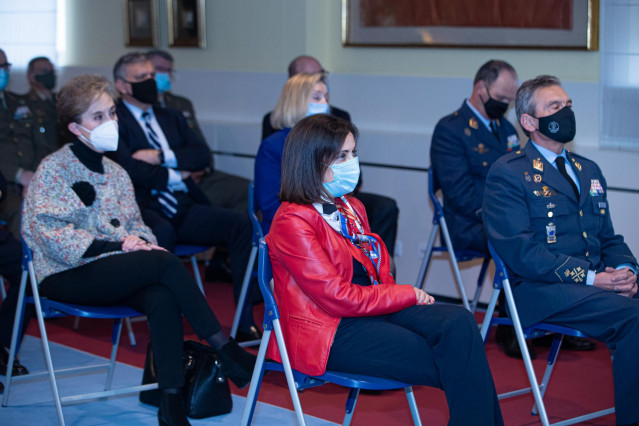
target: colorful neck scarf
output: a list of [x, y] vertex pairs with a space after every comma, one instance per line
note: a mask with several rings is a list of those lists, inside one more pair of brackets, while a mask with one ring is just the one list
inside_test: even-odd
[[347, 239], [356, 247], [361, 250], [366, 257], [371, 261], [375, 269], [376, 277], [369, 273], [369, 279], [373, 285], [379, 284], [380, 267], [382, 259], [382, 252], [380, 244], [374, 236], [366, 235], [360, 220], [352, 207], [345, 197], [335, 198], [335, 204], [323, 204], [315, 203], [314, 206], [327, 223], [337, 232]]

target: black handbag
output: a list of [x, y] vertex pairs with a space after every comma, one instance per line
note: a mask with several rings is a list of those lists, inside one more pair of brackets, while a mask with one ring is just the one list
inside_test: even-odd
[[[222, 372], [222, 365], [213, 349], [195, 341], [189, 340], [184, 342], [183, 349], [183, 367], [185, 378], [185, 383], [183, 389], [183, 394], [186, 412], [189, 417], [197, 419], [210, 417], [229, 413], [232, 409], [232, 402], [229, 384]], [[152, 349], [149, 341], [142, 383], [144, 384], [157, 382], [157, 372]], [[160, 403], [160, 391], [158, 389], [140, 392], [139, 398], [141, 402], [159, 407]]]

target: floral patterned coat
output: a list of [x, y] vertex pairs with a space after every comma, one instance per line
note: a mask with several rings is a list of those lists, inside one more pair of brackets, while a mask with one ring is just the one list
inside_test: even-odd
[[50, 275], [83, 265], [106, 256], [124, 253], [120, 251], [103, 253], [95, 257], [82, 258], [86, 251], [95, 239], [118, 242], [127, 235], [136, 235], [154, 244], [158, 241], [142, 220], [129, 176], [119, 165], [106, 157], [102, 158], [104, 174], [96, 173], [87, 168], [67, 145], [43, 159], [32, 179], [24, 202], [22, 216], [22, 236], [33, 253], [35, 270], [39, 283]]

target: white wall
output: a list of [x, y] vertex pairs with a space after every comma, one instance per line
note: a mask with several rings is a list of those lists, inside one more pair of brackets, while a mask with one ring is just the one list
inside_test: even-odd
[[[341, 2], [337, 0], [241, 0], [235, 1], [207, 0], [207, 49], [172, 49], [179, 71], [173, 90], [193, 99], [209, 145], [216, 150], [254, 154], [259, 144], [262, 117], [275, 103], [286, 77], [285, 70], [290, 59], [299, 54], [308, 53], [318, 57], [329, 71], [332, 103], [348, 110], [361, 131], [360, 152], [362, 161], [427, 168], [431, 132], [438, 119], [458, 108], [471, 91], [473, 74], [481, 64], [491, 58], [501, 58], [513, 63], [522, 80], [544, 73], [559, 75], [573, 100], [578, 126], [576, 142], [572, 149], [598, 161], [607, 177], [609, 186], [639, 189], [639, 174], [633, 172], [639, 153], [598, 150], [599, 118], [599, 52], [524, 50], [383, 48], [346, 48], [341, 45]], [[67, 66], [62, 71], [61, 81], [78, 72], [97, 71], [110, 75], [112, 63], [124, 52], [121, 2], [98, 0], [67, 0]], [[364, 189], [395, 197], [400, 207], [399, 245], [403, 254], [397, 257], [398, 280], [405, 283], [414, 281], [421, 261], [419, 249], [426, 241], [431, 228], [432, 213], [426, 199], [426, 173], [364, 166]], [[634, 214], [639, 201], [639, 195], [612, 191], [609, 195], [617, 231], [625, 236], [634, 253], [639, 254], [639, 232]], [[427, 288], [435, 294], [455, 295], [449, 265], [443, 260], [434, 262]], [[220, 169], [252, 178], [252, 160], [219, 155], [215, 162]], [[469, 291], [473, 291], [477, 268], [467, 268], [462, 272]], [[164, 2], [159, 0], [161, 21], [165, 18]], [[167, 48], [166, 33], [162, 31], [161, 47]]]

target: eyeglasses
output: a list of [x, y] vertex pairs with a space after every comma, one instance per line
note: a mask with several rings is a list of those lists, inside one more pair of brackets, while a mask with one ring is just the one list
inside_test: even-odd
[[0, 68], [3, 69], [9, 70], [9, 68], [13, 65], [10, 63], [7, 62], [0, 64]]

